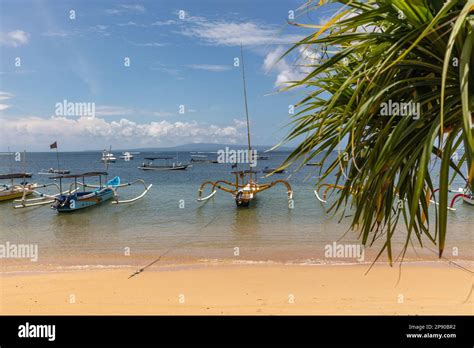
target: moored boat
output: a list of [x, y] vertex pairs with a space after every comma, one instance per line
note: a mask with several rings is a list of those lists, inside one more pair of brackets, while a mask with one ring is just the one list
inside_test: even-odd
[[70, 170], [67, 170], [50, 168], [50, 169], [39, 172], [38, 174], [42, 175], [59, 174], [69, 174], [70, 172]]
[[[170, 164], [169, 161], [170, 160], [174, 159], [174, 157], [158, 156], [160, 157], [146, 157], [144, 162], [139, 166], [136, 168], [143, 170], [163, 171], [174, 170], [185, 170], [190, 166], [187, 164], [183, 164], [179, 162], [174, 162]], [[159, 165], [153, 164], [155, 163], [153, 162], [157, 160], [161, 160], [166, 161], [165, 164]]]
[[[33, 174], [29, 173], [13, 173], [9, 174], [4, 174], [0, 175], [0, 180], [10, 180], [10, 184], [0, 184], [0, 201], [5, 201], [20, 198], [31, 195], [35, 188], [39, 187], [36, 183], [28, 183], [24, 180], [27, 178], [31, 178]], [[15, 183], [15, 179], [22, 179], [23, 181], [19, 183]]]
[[104, 150], [102, 154], [102, 156], [101, 161], [105, 163], [114, 163], [116, 162], [116, 158], [113, 153], [109, 152], [111, 151]]
[[[26, 199], [23, 196], [21, 200], [15, 200], [16, 203], [21, 203], [14, 206], [16, 208], [23, 208], [51, 204], [51, 208], [61, 212], [70, 212], [101, 204], [112, 199], [114, 204], [132, 203], [144, 197], [152, 186], [151, 184], [147, 186], [143, 180], [139, 179], [129, 183], [121, 183], [120, 177], [117, 176], [110, 180], [103, 180], [103, 177], [107, 178], [108, 172], [86, 172], [88, 173], [78, 174], [53, 176], [49, 179], [55, 180], [55, 183], [42, 186], [56, 186], [60, 193], [54, 195], [50, 195], [35, 191], [39, 196], [38, 198]], [[124, 187], [129, 187], [135, 184], [141, 184], [145, 187], [143, 193], [134, 198], [126, 200], [119, 200], [118, 189]], [[98, 185], [94, 185], [86, 183], [86, 179], [92, 177], [96, 177], [100, 180]], [[72, 179], [67, 189], [63, 192], [64, 180]]]
[[130, 152], [123, 152], [121, 156], [120, 155], [120, 159], [122, 159], [126, 161], [132, 160], [134, 159], [134, 155]]

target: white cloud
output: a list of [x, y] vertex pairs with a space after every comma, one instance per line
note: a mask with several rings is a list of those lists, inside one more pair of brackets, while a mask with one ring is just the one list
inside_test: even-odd
[[0, 101], [5, 100], [6, 100], [10, 99], [14, 97], [14, 95], [8, 92], [0, 91]]
[[225, 21], [211, 22], [204, 18], [200, 17], [191, 17], [182, 21], [187, 24], [182, 28], [181, 33], [189, 37], [194, 37], [200, 39], [209, 44], [220, 46], [237, 46], [241, 44], [245, 46], [258, 46], [272, 44], [285, 44], [294, 43], [302, 39], [302, 35], [282, 35], [281, 30], [277, 27], [249, 22], [233, 22]]
[[160, 62], [153, 62], [150, 67], [150, 70], [155, 71], [159, 71], [175, 77], [180, 77], [181, 71], [175, 67], [164, 64]]
[[[6, 101], [14, 97], [14, 95], [8, 92], [6, 92], [0, 91], [0, 101]], [[7, 109], [11, 107], [12, 106], [7, 104], [1, 103], [0, 104], [0, 111], [6, 110]]]
[[[366, 24], [364, 24], [357, 27], [356, 31], [360, 33], [375, 32], [381, 32], [380, 28], [372, 25]], [[335, 26], [339, 23], [346, 20], [359, 15], [359, 13], [355, 12], [351, 12], [349, 13], [344, 15], [332, 25]], [[319, 21], [319, 25], [324, 25], [328, 23], [338, 12], [330, 16], [325, 17], [321, 17]]]
[[152, 111], [140, 109], [130, 108], [119, 106], [101, 105], [96, 107], [95, 115], [99, 117], [120, 116], [155, 116], [163, 118], [168, 117], [175, 115], [173, 113], [161, 110], [157, 111]]
[[162, 47], [167, 45], [165, 43], [153, 42], [141, 43], [137, 43], [129, 41], [129, 42], [135, 46], [144, 47]]
[[157, 21], [151, 24], [153, 26], [164, 26], [177, 24], [177, 21], [175, 20], [167, 20], [163, 21]]
[[52, 37], [57, 37], [64, 38], [69, 36], [73, 34], [72, 33], [64, 30], [57, 30], [55, 31], [49, 31], [42, 33], [43, 36]]
[[9, 135], [9, 138], [28, 142], [31, 138], [38, 142], [47, 141], [61, 134], [67, 134], [72, 143], [78, 143], [90, 147], [92, 143], [101, 144], [107, 140], [127, 144], [131, 143], [145, 145], [175, 143], [177, 139], [187, 142], [204, 142], [212, 139], [217, 142], [235, 142], [243, 137], [234, 126], [222, 126], [201, 124], [195, 121], [183, 122], [170, 122], [165, 120], [141, 124], [123, 118], [119, 121], [108, 122], [101, 118], [86, 117], [70, 118], [52, 116], [48, 118], [33, 117], [15, 118], [2, 118], [2, 131]]
[[97, 25], [95, 25], [88, 28], [88, 31], [94, 33], [102, 34], [107, 36], [110, 35], [107, 31], [108, 26], [99, 24]]
[[280, 58], [286, 50], [281, 45], [267, 54], [264, 60], [263, 67], [264, 71], [267, 73], [274, 70], [277, 74], [275, 84], [276, 88], [286, 84], [291, 81], [296, 81], [302, 78], [304, 75], [300, 68], [291, 64], [285, 59], [280, 59]]
[[16, 47], [27, 44], [29, 41], [29, 34], [22, 30], [16, 30], [4, 33], [0, 33], [0, 44], [7, 46]]
[[142, 5], [136, 4], [122, 4], [110, 9], [106, 9], [106, 13], [110, 15], [121, 15], [127, 13], [144, 13], [146, 8]]
[[131, 21], [130, 21], [126, 23], [122, 23], [118, 24], [118, 26], [127, 27], [127, 26], [132, 27], [147, 27], [147, 25], [143, 24], [139, 24], [135, 22]]
[[[300, 47], [298, 51], [294, 51], [291, 55], [281, 58], [286, 51], [282, 46], [279, 46], [268, 53], [265, 57], [263, 64], [263, 68], [266, 73], [275, 72], [277, 73], [275, 84], [276, 87], [281, 87], [291, 82], [300, 80], [305, 77], [310, 70], [309, 66], [313, 66], [319, 64], [322, 55], [308, 46]], [[289, 63], [289, 59], [293, 59], [293, 63]]]
[[193, 64], [191, 65], [187, 65], [187, 67], [192, 69], [209, 71], [214, 72], [221, 72], [226, 71], [231, 69], [231, 67], [227, 65], [223, 65], [203, 64]]
[[134, 110], [130, 108], [127, 108], [119, 106], [113, 106], [101, 105], [103, 106], [98, 106], [97, 105], [95, 114], [98, 116], [125, 116], [132, 115], [134, 114]]
[[40, 34], [47, 37], [60, 38], [67, 38], [73, 36], [79, 36], [90, 33], [95, 34], [93, 35], [99, 34], [105, 36], [110, 36], [110, 34], [107, 30], [108, 26], [100, 24], [92, 26], [82, 30], [78, 29], [66, 30], [60, 29], [54, 30], [50, 30]]
[[247, 124], [246, 119], [233, 119], [234, 124], [236, 128], [240, 129], [241, 128], [246, 128], [247, 126]]

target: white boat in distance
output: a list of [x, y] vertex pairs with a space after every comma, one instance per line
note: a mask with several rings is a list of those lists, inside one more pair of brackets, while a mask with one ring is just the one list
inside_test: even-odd
[[116, 158], [113, 153], [110, 152], [106, 150], [104, 150], [102, 154], [101, 162], [111, 163], [115, 163], [116, 162]]
[[123, 159], [127, 161], [132, 160], [134, 159], [134, 155], [130, 152], [123, 152], [121, 156], [120, 155], [120, 159]]
[[[168, 161], [175, 158], [176, 157], [146, 157], [144, 162], [143, 162], [141, 166], [137, 167], [138, 169], [145, 170], [163, 171], [174, 170], [186, 170], [189, 165], [190, 164], [183, 164], [179, 162], [174, 162], [171, 164], [168, 163]], [[156, 160], [165, 160], [167, 164], [161, 165], [156, 165], [152, 162]]]

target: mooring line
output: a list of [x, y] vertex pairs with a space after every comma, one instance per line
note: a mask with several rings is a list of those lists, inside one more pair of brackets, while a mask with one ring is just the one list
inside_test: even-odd
[[[131, 274], [128, 278], [129, 279], [143, 272], [143, 271], [156, 263], [161, 260], [161, 258], [173, 250], [188, 243], [184, 243], [192, 239], [196, 235], [191, 235], [191, 237], [188, 236], [182, 239], [180, 242], [169, 248], [156, 259], [154, 261]], [[217, 214], [219, 215], [213, 217], [209, 222], [205, 224], [203, 228], [209, 227], [208, 226], [212, 223], [213, 223], [220, 214]]]

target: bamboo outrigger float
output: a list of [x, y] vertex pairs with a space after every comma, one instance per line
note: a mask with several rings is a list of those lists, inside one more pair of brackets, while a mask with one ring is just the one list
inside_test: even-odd
[[[235, 182], [230, 182], [225, 180], [213, 181], [205, 181], [200, 187], [198, 193], [198, 202], [204, 202], [213, 197], [217, 193], [216, 189], [219, 189], [225, 192], [231, 193], [238, 207], [244, 207], [249, 206], [250, 202], [254, 200], [258, 193], [268, 189], [278, 184], [283, 184], [287, 189], [288, 200], [291, 201], [293, 194], [292, 188], [288, 182], [284, 180], [278, 180], [268, 183], [259, 184], [257, 181], [257, 171], [254, 171], [250, 163], [250, 168], [247, 170], [234, 171], [230, 173], [235, 174]], [[248, 109], [246, 88], [245, 73], [242, 46], [241, 47], [241, 52], [242, 72], [244, 96], [247, 127], [248, 151], [249, 157], [252, 153], [252, 150], [250, 138], [250, 130]], [[211, 191], [208, 195], [203, 197], [204, 191], [207, 186], [211, 186]]]
[[[129, 183], [122, 183], [119, 177], [117, 176], [110, 180], [105, 180], [104, 185], [102, 182], [102, 176], [107, 177], [108, 172], [86, 172], [88, 173], [78, 174], [53, 176], [51, 179], [59, 181], [59, 185], [55, 183], [44, 185], [41, 187], [54, 186], [60, 191], [52, 196], [38, 191], [32, 190], [40, 197], [29, 199], [24, 194], [22, 198], [13, 202], [18, 203], [13, 207], [17, 209], [51, 204], [51, 208], [61, 212], [70, 212], [101, 204], [109, 200], [113, 200], [111, 204], [123, 204], [132, 203], [144, 197], [148, 192], [152, 186], [151, 184], [147, 186], [143, 180], [139, 179]], [[119, 200], [118, 188], [121, 188], [134, 185], [135, 184], [142, 184], [145, 190], [138, 196], [134, 198], [126, 200]], [[99, 177], [99, 185], [86, 184], [85, 179], [90, 177]], [[63, 191], [63, 180], [73, 179], [73, 181], [69, 186], [68, 190]]]

